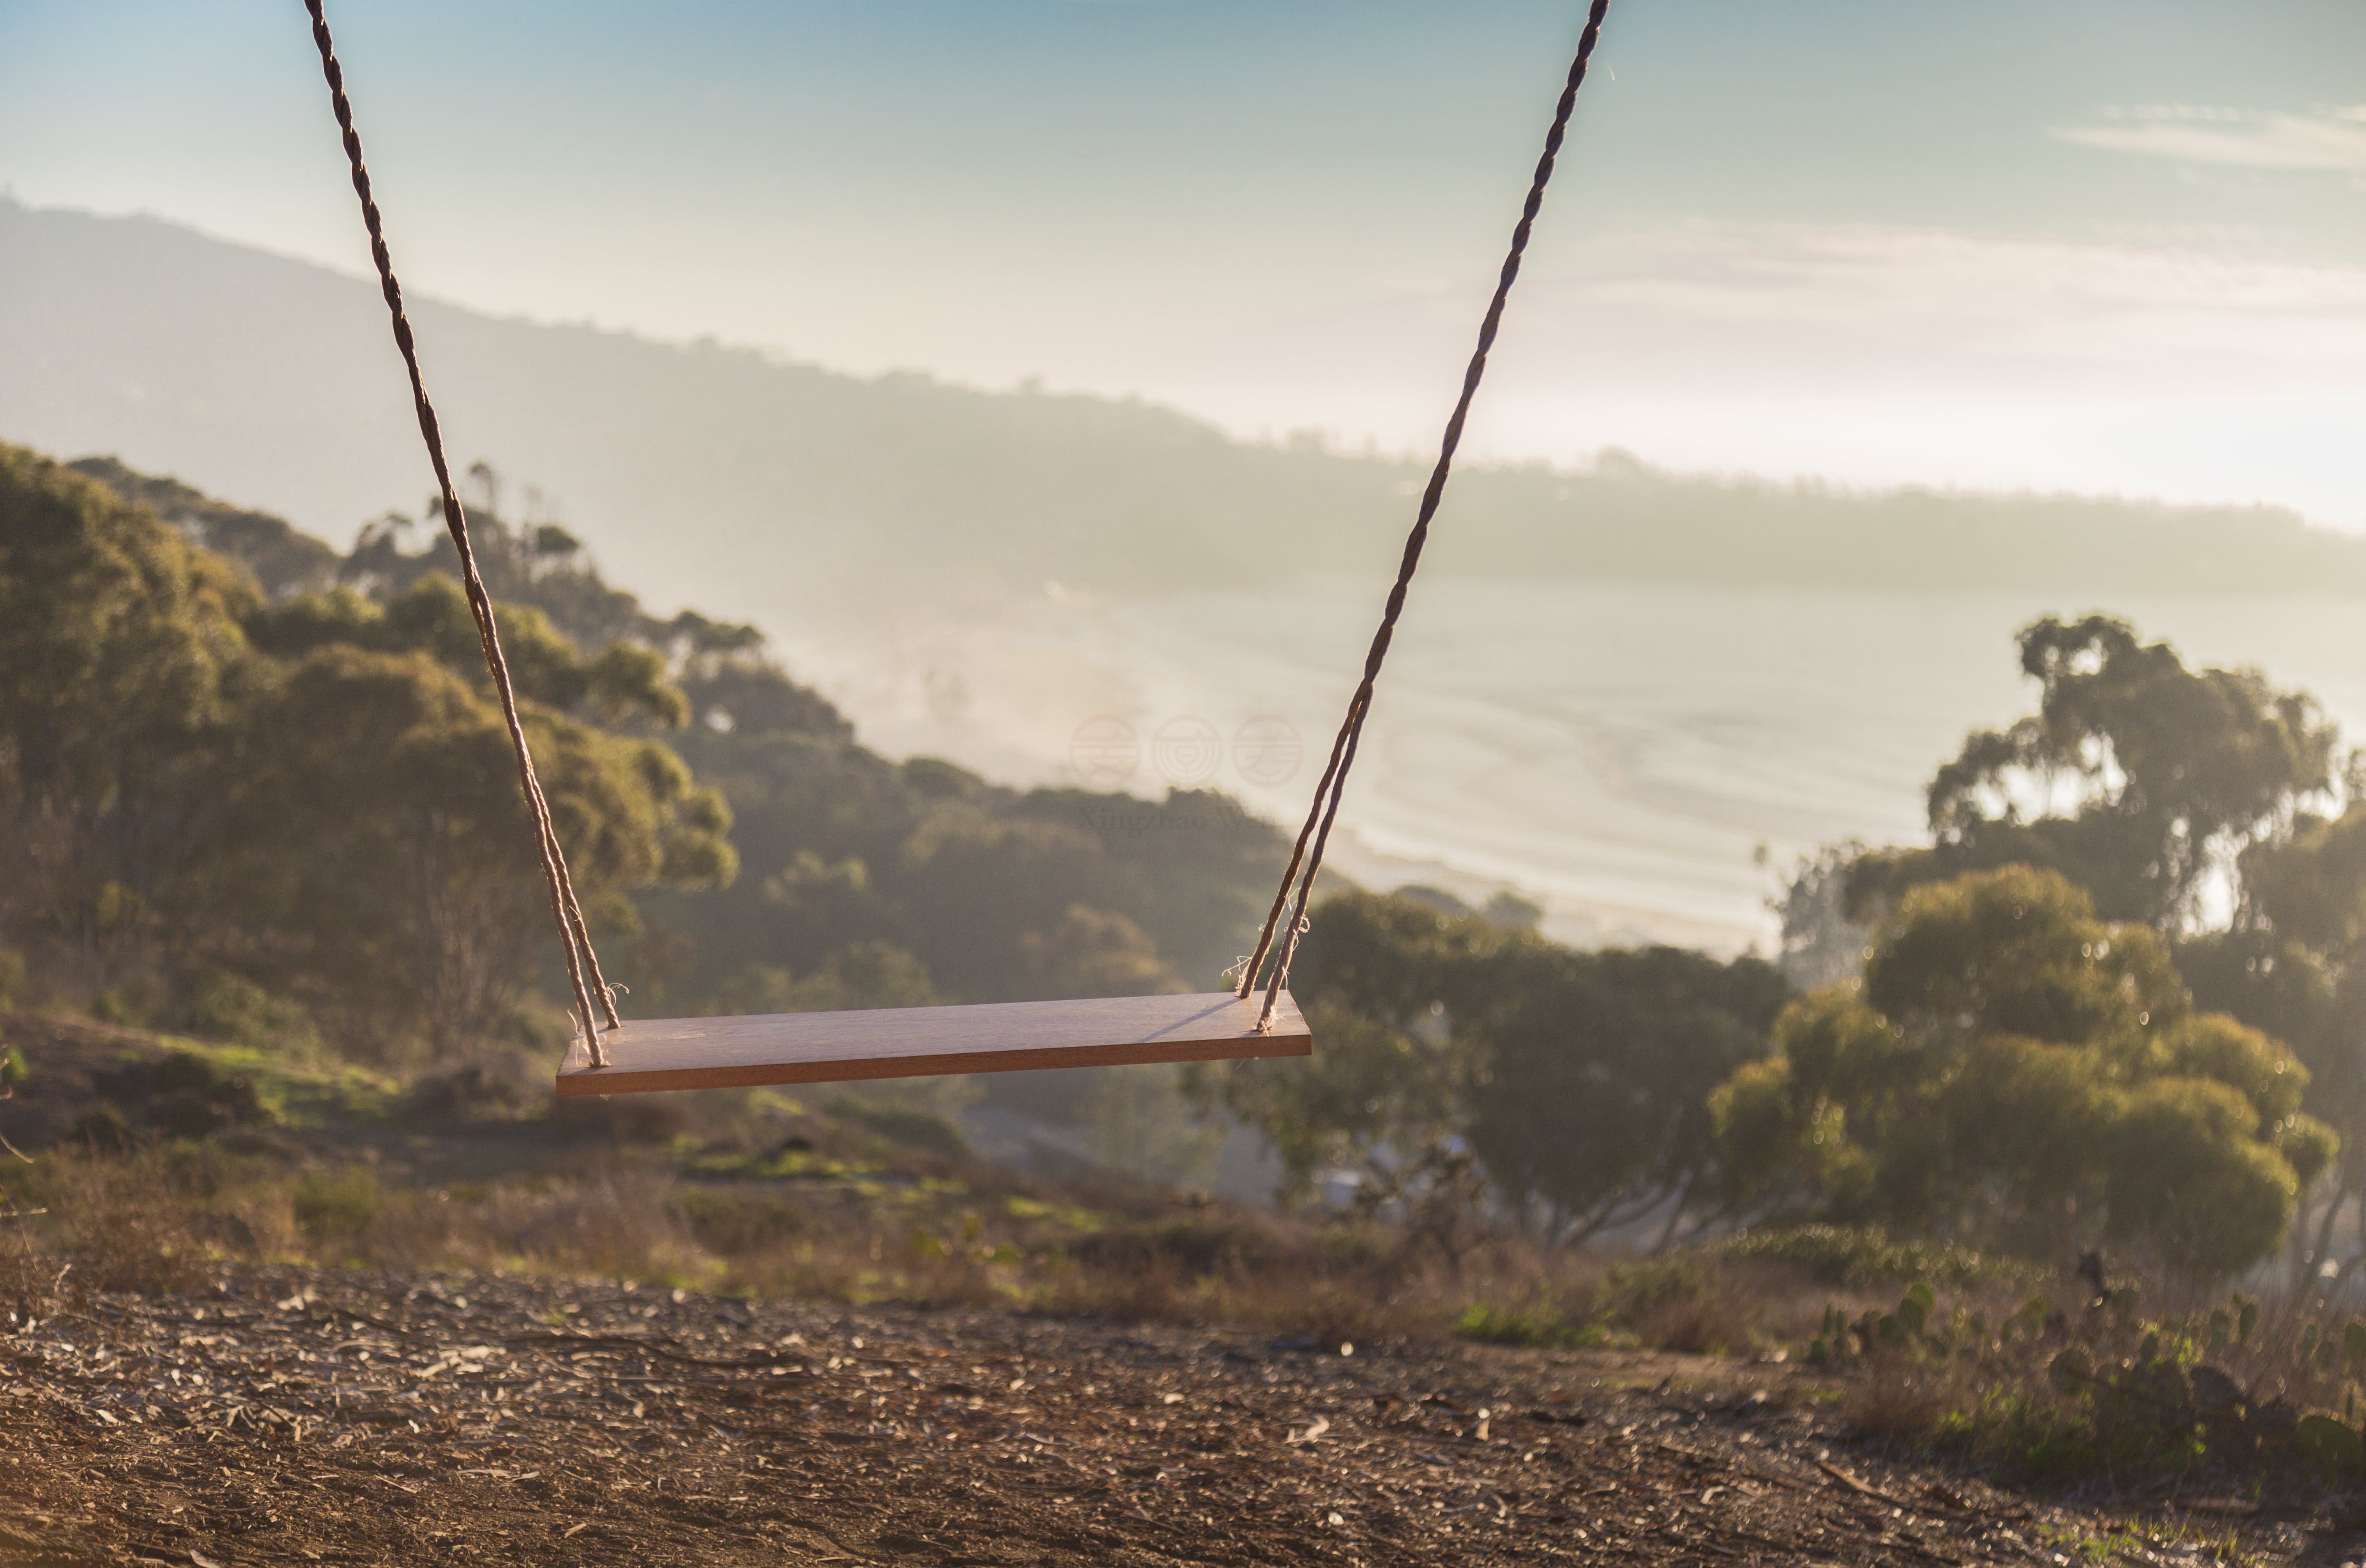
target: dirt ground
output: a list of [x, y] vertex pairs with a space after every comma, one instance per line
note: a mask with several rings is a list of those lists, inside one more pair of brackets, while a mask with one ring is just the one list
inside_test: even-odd
[[2302, 1499], [2288, 1509], [2232, 1497], [2034, 1499], [1883, 1457], [1851, 1441], [1825, 1388], [1806, 1370], [1660, 1354], [1281, 1344], [1228, 1332], [1117, 1326], [1004, 1314], [876, 1312], [736, 1302], [620, 1285], [256, 1269], [192, 1297], [114, 1298], [33, 1325], [0, 1323], [0, 1563], [476, 1562], [1032, 1564], [1473, 1564], [1521, 1562], [1917, 1563], [2264, 1561], [2332, 1564], [2366, 1558], [2340, 1500]]

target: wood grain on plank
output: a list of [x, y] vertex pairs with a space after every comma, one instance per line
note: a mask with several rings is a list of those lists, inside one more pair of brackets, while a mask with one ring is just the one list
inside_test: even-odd
[[1255, 1031], [1263, 994], [1242, 999], [1228, 992], [1093, 999], [633, 1021], [601, 1037], [610, 1066], [593, 1070], [582, 1041], [572, 1043], [556, 1081], [562, 1097], [1102, 1066], [1311, 1055], [1312, 1036], [1293, 998], [1285, 990], [1279, 998], [1271, 1032]]

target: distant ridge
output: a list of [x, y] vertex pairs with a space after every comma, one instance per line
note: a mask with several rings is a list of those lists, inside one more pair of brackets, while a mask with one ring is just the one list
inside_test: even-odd
[[[1234, 441], [1203, 422], [1139, 401], [952, 388], [913, 374], [860, 378], [714, 344], [670, 344], [591, 328], [501, 320], [424, 300], [412, 306], [454, 453], [546, 490], [571, 527], [658, 604], [693, 601], [751, 618], [867, 589], [984, 591], [1059, 582], [1113, 594], [1237, 584], [1257, 575], [1380, 574], [1392, 566], [1422, 468], [1403, 461]], [[415, 510], [429, 483], [374, 288], [357, 279], [146, 219], [103, 218], [0, 201], [0, 436], [69, 454], [109, 453], [340, 539], [387, 509]], [[1438, 572], [1898, 591], [2011, 590], [2105, 600], [2123, 593], [2366, 595], [2366, 542], [2311, 527], [2285, 510], [2187, 508], [2073, 498], [1840, 491], [1671, 477], [1612, 454], [1589, 470], [1473, 467], [1457, 479], [1430, 559]]]

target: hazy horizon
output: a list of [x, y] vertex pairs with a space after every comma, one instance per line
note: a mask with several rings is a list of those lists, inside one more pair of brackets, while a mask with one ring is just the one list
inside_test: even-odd
[[[332, 10], [405, 280], [416, 296], [542, 321], [590, 321], [673, 343], [712, 337], [864, 375], [904, 367], [984, 389], [1024, 382], [1164, 402], [1247, 437], [1320, 430], [1340, 447], [1421, 453], [1432, 445], [1580, 17], [1578, 6], [1035, 3], [1013, 6], [559, 8], [542, 1], [501, 9], [353, 3]], [[2366, 42], [2366, 18], [2328, 0], [2282, 0], [2234, 17], [2199, 5], [1806, 6], [1775, 16], [1703, 3], [1617, 8], [1470, 441], [1478, 456], [1575, 464], [1608, 447], [1681, 472], [2285, 505], [2327, 525], [2366, 528], [2366, 475], [2346, 462], [2366, 400], [2366, 112], [2344, 67]], [[357, 276], [365, 257], [300, 14], [238, 0], [96, 13], [44, 0], [0, 6], [0, 186], [33, 206], [141, 212]]]

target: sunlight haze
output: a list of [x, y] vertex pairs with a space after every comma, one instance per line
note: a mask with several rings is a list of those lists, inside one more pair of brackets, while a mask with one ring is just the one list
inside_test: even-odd
[[[1037, 1], [1000, 5], [355, 4], [333, 10], [400, 262], [411, 292], [501, 313], [747, 344], [856, 372], [907, 367], [987, 387], [1045, 383], [1173, 403], [1250, 437], [1313, 429], [1346, 449], [1431, 446], [1579, 19], [1575, 6]], [[1679, 469], [2282, 503], [2331, 525], [2366, 527], [2366, 469], [2342, 459], [2366, 409], [2366, 13], [2332, 0], [2282, 0], [2236, 10], [2191, 4], [1689, 4], [1617, 7], [1471, 441], [1480, 454], [1572, 463], [1611, 446]], [[357, 274], [366, 265], [299, 9], [254, 0], [97, 6], [9, 0], [0, 7], [0, 184], [27, 204], [156, 215]]]

